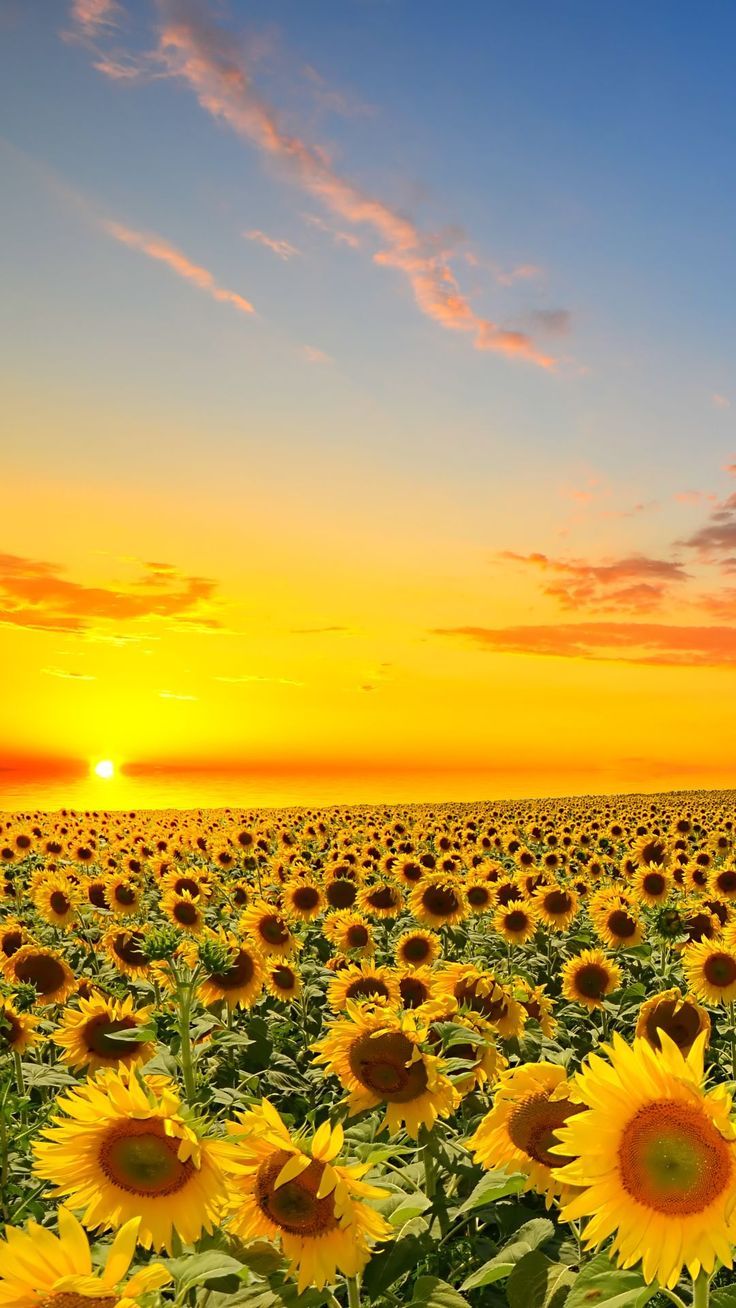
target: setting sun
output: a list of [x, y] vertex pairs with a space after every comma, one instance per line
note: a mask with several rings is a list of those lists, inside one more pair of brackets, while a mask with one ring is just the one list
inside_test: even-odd
[[96, 776], [105, 779], [111, 779], [114, 775], [114, 763], [110, 760], [102, 760], [95, 764], [93, 770]]

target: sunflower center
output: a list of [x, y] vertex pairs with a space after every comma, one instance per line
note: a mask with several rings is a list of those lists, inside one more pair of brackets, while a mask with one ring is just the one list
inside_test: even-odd
[[392, 888], [388, 886], [384, 886], [372, 891], [369, 896], [369, 902], [372, 907], [381, 910], [386, 910], [394, 907], [396, 902], [395, 896]]
[[117, 902], [123, 905], [128, 906], [135, 903], [135, 893], [132, 887], [125, 885], [120, 885], [115, 888], [114, 896]]
[[21, 960], [15, 966], [15, 977], [19, 982], [31, 984], [35, 987], [38, 993], [45, 996], [53, 993], [63, 986], [65, 978], [65, 972], [62, 963], [52, 956], [41, 954], [32, 954]]
[[608, 924], [609, 929], [614, 936], [620, 939], [628, 939], [636, 933], [636, 923], [633, 917], [623, 909], [616, 909], [609, 915]]
[[405, 960], [414, 963], [422, 962], [430, 955], [430, 942], [423, 937], [419, 936], [413, 936], [406, 940], [402, 947], [402, 953]]
[[378, 977], [361, 977], [347, 986], [346, 999], [367, 998], [378, 995], [385, 998], [389, 997], [389, 990], [385, 983]]
[[271, 975], [274, 983], [278, 988], [285, 991], [294, 989], [296, 985], [296, 975], [290, 967], [283, 965], [277, 965], [272, 971]]
[[400, 992], [403, 1004], [405, 1008], [415, 1008], [422, 1004], [428, 998], [429, 994], [428, 987], [420, 980], [412, 976], [408, 976], [401, 979], [399, 983]]
[[236, 905], [243, 906], [248, 903], [248, 892], [243, 886], [236, 886], [232, 893], [232, 898]]
[[666, 881], [662, 874], [657, 872], [648, 872], [643, 880], [643, 885], [644, 889], [649, 895], [656, 896], [661, 894], [666, 887]]
[[459, 909], [459, 900], [454, 890], [449, 886], [430, 886], [425, 891], [422, 897], [424, 907], [438, 917], [450, 916]]
[[660, 865], [664, 863], [666, 852], [665, 847], [660, 841], [650, 841], [644, 845], [641, 851], [641, 857], [643, 862], [647, 865], [653, 864]]
[[609, 978], [607, 970], [600, 964], [590, 963], [579, 968], [575, 975], [575, 985], [578, 991], [587, 998], [596, 999], [602, 998], [605, 993]]
[[554, 916], [566, 914], [570, 910], [572, 903], [570, 897], [565, 891], [559, 890], [553, 890], [545, 897], [544, 904], [546, 911]]
[[151, 1121], [127, 1121], [121, 1125], [113, 1127], [102, 1141], [99, 1160], [102, 1169], [113, 1184], [131, 1194], [160, 1197], [176, 1193], [186, 1186], [195, 1169], [191, 1159], [182, 1162], [177, 1155], [177, 1143], [162, 1134]]
[[195, 904], [186, 900], [182, 900], [175, 905], [174, 912], [174, 917], [181, 925], [188, 926], [195, 925], [198, 919], [198, 912]]
[[699, 1013], [686, 999], [678, 1008], [676, 1001], [668, 1000], [657, 1004], [648, 1017], [646, 1023], [647, 1037], [657, 1050], [661, 1047], [659, 1032], [663, 1029], [679, 1047], [684, 1050], [691, 1047], [700, 1029]]
[[342, 877], [332, 881], [326, 889], [326, 896], [331, 908], [348, 908], [354, 903], [357, 895], [357, 889], [354, 883], [346, 878]]
[[278, 915], [272, 914], [264, 917], [259, 924], [259, 930], [262, 937], [268, 944], [275, 945], [284, 945], [289, 939], [289, 932], [283, 921]]
[[116, 1032], [134, 1029], [137, 1024], [133, 1018], [124, 1018], [112, 1020], [104, 1013], [87, 1021], [83, 1029], [83, 1038], [88, 1051], [100, 1057], [121, 1060], [137, 1052], [142, 1042], [138, 1041], [132, 1043], [116, 1041], [112, 1038]]
[[107, 907], [106, 902], [103, 883], [99, 882], [93, 882], [88, 885], [87, 892], [87, 896], [90, 903], [95, 907], [103, 909]]
[[555, 1132], [571, 1117], [582, 1111], [583, 1105], [574, 1105], [568, 1100], [551, 1100], [545, 1092], [526, 1096], [514, 1109], [508, 1121], [509, 1136], [515, 1147], [535, 1161], [551, 1168], [563, 1166], [573, 1159], [549, 1152], [551, 1148], [559, 1143]]
[[59, 916], [63, 916], [69, 911], [71, 904], [67, 896], [60, 890], [54, 890], [49, 897], [49, 904], [54, 913]]
[[720, 890], [730, 893], [736, 890], [736, 871], [732, 870], [728, 870], [720, 872], [717, 879], [717, 884]]
[[38, 1308], [114, 1308], [119, 1301], [117, 1296], [100, 1296], [90, 1297], [80, 1294], [75, 1291], [63, 1291], [59, 1293], [53, 1293], [48, 1297], [38, 1303]]
[[254, 971], [252, 959], [246, 951], [240, 949], [235, 960], [229, 968], [223, 972], [213, 973], [211, 977], [212, 981], [225, 990], [237, 988], [248, 984], [253, 977]]
[[2, 952], [6, 957], [10, 957], [20, 949], [23, 941], [23, 934], [21, 930], [12, 929], [5, 932], [2, 938]]
[[400, 1032], [386, 1032], [377, 1036], [363, 1035], [354, 1042], [350, 1050], [349, 1061], [352, 1072], [361, 1083], [381, 1098], [390, 1103], [406, 1103], [420, 1097], [427, 1089], [428, 1079], [424, 1062], [420, 1059], [411, 1063], [415, 1048], [409, 1039]]
[[282, 1167], [291, 1159], [292, 1154], [285, 1150], [279, 1150], [268, 1157], [260, 1166], [256, 1176], [255, 1195], [257, 1203], [268, 1218], [284, 1231], [302, 1237], [315, 1237], [324, 1235], [338, 1226], [338, 1220], [335, 1214], [335, 1193], [317, 1199], [317, 1192], [324, 1173], [324, 1163], [313, 1160], [300, 1175], [276, 1188], [275, 1184]]
[[116, 936], [113, 943], [113, 949], [116, 955], [124, 962], [131, 966], [146, 967], [148, 960], [142, 948], [144, 937], [143, 933], [135, 932], [129, 934], [121, 933]]
[[703, 969], [704, 976], [709, 983], [717, 987], [728, 987], [736, 981], [736, 959], [726, 953], [713, 953], [706, 959]]
[[318, 890], [316, 888], [308, 886], [298, 887], [294, 893], [293, 898], [294, 905], [298, 908], [304, 911], [310, 911], [319, 905], [320, 897]]
[[491, 894], [485, 886], [470, 886], [467, 891], [467, 898], [472, 907], [484, 907], [490, 902]]
[[200, 885], [196, 880], [186, 877], [180, 877], [175, 881], [174, 886], [175, 891], [179, 896], [186, 892], [193, 898], [197, 898], [200, 894]]
[[726, 1142], [703, 1112], [692, 1106], [678, 1101], [662, 1100], [646, 1104], [633, 1116], [624, 1129], [618, 1151], [621, 1180], [626, 1191], [642, 1204], [657, 1212], [673, 1216], [686, 1216], [706, 1210], [730, 1183], [733, 1169], [732, 1147]]
[[346, 934], [347, 947], [352, 949], [365, 947], [368, 944], [369, 936], [367, 928], [361, 924], [354, 924], [349, 927]]
[[528, 924], [528, 919], [526, 914], [523, 910], [517, 909], [510, 912], [506, 915], [504, 925], [507, 930], [513, 933], [523, 932], [526, 928]]

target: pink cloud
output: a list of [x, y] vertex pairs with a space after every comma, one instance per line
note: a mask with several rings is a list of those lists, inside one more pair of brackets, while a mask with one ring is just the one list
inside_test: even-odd
[[711, 400], [713, 407], [724, 410], [731, 407], [731, 400], [726, 396], [719, 393], [712, 393]]
[[542, 587], [544, 594], [558, 601], [564, 609], [578, 609], [584, 606], [602, 611], [642, 611], [650, 609], [668, 596], [671, 586], [687, 581], [688, 575], [677, 561], [656, 559], [641, 555], [634, 555], [599, 564], [577, 559], [573, 560], [554, 559], [537, 552], [525, 556], [507, 550], [500, 556], [508, 560], [532, 566], [556, 576]]
[[328, 364], [333, 362], [330, 355], [318, 348], [307, 345], [303, 345], [302, 350], [305, 357], [310, 363], [317, 364]]
[[509, 626], [500, 628], [469, 626], [436, 629], [430, 634], [461, 639], [489, 652], [537, 655], [671, 667], [734, 666], [736, 662], [736, 630], [731, 626], [683, 626], [649, 623], [623, 622], [582, 622], [578, 623]]
[[86, 36], [95, 36], [105, 29], [109, 29], [116, 26], [123, 13], [122, 6], [115, 0], [73, 0], [70, 13], [72, 19]]
[[243, 233], [245, 238], [258, 243], [271, 251], [283, 260], [288, 260], [301, 252], [295, 246], [285, 239], [274, 238], [258, 229], [253, 229]]
[[139, 251], [152, 259], [162, 262], [179, 276], [207, 293], [216, 301], [233, 305], [238, 311], [250, 315], [255, 312], [253, 305], [241, 295], [231, 290], [220, 287], [207, 269], [193, 263], [180, 251], [159, 236], [141, 233], [110, 220], [104, 220], [102, 224], [105, 231], [115, 239], [129, 247]]

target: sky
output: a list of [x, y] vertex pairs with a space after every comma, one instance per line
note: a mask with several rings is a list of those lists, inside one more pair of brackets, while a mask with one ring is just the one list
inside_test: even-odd
[[[191, 798], [271, 802], [467, 798], [736, 785], [731, 740], [736, 726], [736, 416], [734, 275], [736, 90], [732, 74], [736, 11], [727, 1], [601, 5], [572, 0], [417, 5], [409, 0], [41, 0], [0, 6], [0, 370], [3, 397], [0, 568], [0, 804], [51, 803], [67, 794], [89, 804], [153, 803], [166, 785]], [[115, 763], [111, 782], [90, 775], [101, 758]]]

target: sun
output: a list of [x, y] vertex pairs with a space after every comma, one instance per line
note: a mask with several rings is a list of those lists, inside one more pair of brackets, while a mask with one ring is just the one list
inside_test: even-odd
[[107, 758], [96, 763], [93, 768], [95, 775], [103, 779], [111, 779], [114, 775], [115, 770], [113, 762]]

